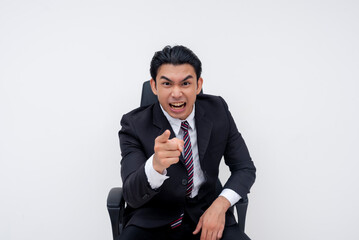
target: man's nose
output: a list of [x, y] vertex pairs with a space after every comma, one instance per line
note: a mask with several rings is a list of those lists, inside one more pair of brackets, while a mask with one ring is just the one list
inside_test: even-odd
[[180, 87], [176, 86], [172, 89], [172, 97], [177, 98], [181, 97], [182, 95], [182, 89], [181, 91]]

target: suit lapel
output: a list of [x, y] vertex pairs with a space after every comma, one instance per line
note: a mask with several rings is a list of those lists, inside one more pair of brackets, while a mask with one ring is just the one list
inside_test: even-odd
[[205, 113], [205, 111], [198, 102], [199, 101], [196, 101], [195, 116], [195, 120], [197, 132], [197, 142], [198, 146], [199, 158], [202, 168], [203, 168], [204, 164], [203, 160], [205, 153], [207, 149], [210, 138], [213, 125], [213, 124], [210, 120], [206, 118]]

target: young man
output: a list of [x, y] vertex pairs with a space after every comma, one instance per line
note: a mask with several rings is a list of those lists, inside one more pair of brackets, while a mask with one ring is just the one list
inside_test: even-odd
[[[199, 94], [202, 88], [203, 80], [201, 76], [201, 62], [193, 52], [184, 46], [166, 47], [162, 51], [156, 52], [151, 62], [151, 87], [153, 92], [158, 98], [158, 102], [150, 106], [136, 109], [124, 115], [121, 121], [122, 128], [119, 133], [122, 156], [121, 169], [124, 197], [128, 205], [125, 210], [125, 219], [126, 225], [120, 239], [167, 239], [199, 239], [203, 240], [222, 239], [249, 239], [239, 228], [231, 211], [226, 211], [242, 198], [246, 198], [255, 179], [255, 168], [243, 139], [237, 129], [233, 119], [224, 100], [220, 97], [203, 94]], [[219, 165], [223, 156], [232, 174], [221, 190], [218, 186]]]

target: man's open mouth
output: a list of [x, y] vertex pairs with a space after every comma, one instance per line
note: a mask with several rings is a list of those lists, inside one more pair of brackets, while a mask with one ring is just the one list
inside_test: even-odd
[[176, 110], [184, 108], [186, 105], [186, 103], [184, 102], [180, 102], [176, 103], [171, 103], [169, 104], [171, 108], [176, 109]]

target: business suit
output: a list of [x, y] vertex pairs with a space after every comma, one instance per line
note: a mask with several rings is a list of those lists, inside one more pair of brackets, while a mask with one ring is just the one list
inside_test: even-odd
[[[217, 197], [219, 193], [216, 189], [216, 182], [218, 178], [219, 164], [222, 157], [224, 155], [226, 163], [230, 168], [231, 176], [224, 187], [233, 190], [245, 198], [255, 178], [255, 168], [252, 162], [245, 144], [229, 112], [226, 104], [222, 98], [203, 94], [198, 96], [196, 101], [195, 116], [200, 164], [205, 175], [206, 181], [200, 188], [195, 204], [187, 204], [186, 197], [186, 184], [187, 174], [182, 155], [179, 162], [170, 166], [167, 170], [167, 175], [170, 176], [159, 189], [154, 190], [148, 184], [144, 169], [145, 162], [154, 152], [154, 140], [167, 129], [171, 130], [171, 138], [175, 136], [158, 103], [145, 108], [138, 108], [123, 116], [121, 122], [122, 128], [119, 133], [122, 154], [121, 171], [125, 199], [129, 206], [125, 209], [125, 220], [128, 225], [134, 225], [142, 227], [151, 228], [167, 225], [184, 211], [189, 215], [194, 222], [198, 222], [199, 218]], [[226, 225], [231, 225], [235, 221], [232, 213], [228, 211], [226, 217]]]

